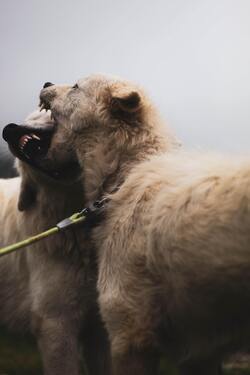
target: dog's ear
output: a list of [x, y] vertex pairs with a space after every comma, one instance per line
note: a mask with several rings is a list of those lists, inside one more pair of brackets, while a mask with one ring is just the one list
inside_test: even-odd
[[19, 195], [18, 204], [18, 210], [21, 211], [25, 211], [29, 209], [36, 201], [37, 192], [35, 186], [26, 179], [24, 178], [21, 183]]
[[132, 89], [128, 87], [117, 87], [112, 90], [111, 97], [111, 112], [118, 115], [122, 116], [124, 113], [125, 117], [127, 115], [132, 115], [138, 113], [138, 112], [141, 108], [141, 97], [139, 93], [135, 90]]

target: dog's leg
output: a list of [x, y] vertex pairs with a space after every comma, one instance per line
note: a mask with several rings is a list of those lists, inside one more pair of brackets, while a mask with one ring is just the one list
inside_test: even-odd
[[109, 319], [106, 319], [107, 326], [111, 343], [112, 375], [157, 375], [159, 363], [159, 353], [155, 346], [154, 334], [151, 325], [145, 335], [145, 331], [140, 329], [139, 323], [123, 310], [123, 312], [111, 308], [113, 313], [110, 313]]
[[32, 303], [31, 311], [32, 327], [33, 332], [36, 337], [42, 358], [45, 375], [80, 375], [80, 350], [79, 339], [82, 323], [86, 313], [83, 306], [81, 293], [85, 292], [85, 283], [81, 272], [77, 273], [78, 269], [71, 265], [67, 265], [64, 259], [60, 262], [50, 258], [45, 254], [41, 254], [39, 263], [38, 259], [38, 255], [33, 253], [36, 258], [33, 264], [38, 265], [38, 270], [33, 267], [33, 277], [31, 285]]
[[129, 353], [121, 355], [115, 355], [113, 352], [113, 371], [112, 375], [157, 375], [158, 373], [159, 361], [159, 357], [152, 348], [152, 350], [147, 348], [143, 349], [141, 347], [140, 351], [136, 350], [131, 350]]
[[92, 309], [87, 318], [87, 326], [83, 333], [84, 353], [85, 362], [89, 375], [111, 375], [111, 359], [110, 346], [107, 333], [103, 323], [100, 316], [97, 306], [94, 312]]
[[[99, 294], [99, 304], [102, 317], [108, 331], [111, 344], [112, 366], [113, 370], [112, 375], [156, 375], [159, 362], [158, 351], [158, 341], [156, 332], [159, 324], [160, 314], [160, 309], [159, 305], [154, 303], [154, 290], [150, 281], [141, 270], [140, 266], [144, 260], [135, 258], [134, 262], [130, 258], [129, 262], [136, 265], [135, 269], [129, 270], [124, 259], [124, 268], [128, 270], [126, 277], [121, 277], [120, 270], [113, 267], [111, 276], [106, 271], [106, 262], [103, 268], [100, 264], [98, 284]], [[113, 261], [109, 260], [110, 264]], [[140, 273], [140, 278], [137, 277]]]
[[[109, 303], [109, 306], [104, 307], [102, 304], [103, 316], [107, 325], [108, 330], [111, 343], [112, 371], [112, 375], [157, 375], [158, 372], [159, 358], [158, 352], [156, 348], [156, 343], [154, 331], [154, 327], [149, 316], [151, 312], [146, 313], [148, 316], [147, 322], [144, 314], [142, 314], [142, 319], [139, 321], [134, 319], [134, 314], [131, 315], [130, 311], [123, 304], [124, 300], [120, 300], [118, 304], [116, 304], [117, 300]], [[139, 302], [136, 309], [143, 305]], [[147, 328], [145, 328], [145, 324], [147, 324]]]
[[44, 371], [44, 375], [80, 375], [79, 355], [78, 348], [79, 347], [76, 329], [74, 325], [68, 323], [70, 321], [62, 320], [59, 318], [43, 318], [40, 327], [38, 338], [38, 343], [42, 357]]

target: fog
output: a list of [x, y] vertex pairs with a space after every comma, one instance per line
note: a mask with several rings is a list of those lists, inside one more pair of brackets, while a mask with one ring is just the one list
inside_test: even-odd
[[155, 101], [167, 122], [187, 147], [243, 152], [250, 150], [250, 76], [249, 72], [250, 60], [250, 0], [166, 0], [148, 1], [144, 0], [122, 1], [74, 0], [70, 1], [54, 0], [0, 0], [0, 33], [1, 43], [0, 80], [1, 126], [10, 122], [22, 122], [26, 115], [37, 107], [39, 91], [45, 81], [57, 83], [73, 83], [79, 78], [94, 72], [114, 74], [137, 82], [143, 86]]

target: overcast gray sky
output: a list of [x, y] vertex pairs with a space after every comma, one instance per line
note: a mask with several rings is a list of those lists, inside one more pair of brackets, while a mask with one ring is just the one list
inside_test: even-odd
[[143, 85], [153, 98], [171, 127], [187, 147], [235, 151], [250, 152], [250, 0], [244, 0], [104, 0], [0, 0], [0, 37], [1, 47], [0, 70], [0, 81], [1, 125], [10, 122], [20, 122], [37, 106], [39, 90], [45, 81], [74, 83], [76, 79], [93, 72], [109, 73], [133, 80]]

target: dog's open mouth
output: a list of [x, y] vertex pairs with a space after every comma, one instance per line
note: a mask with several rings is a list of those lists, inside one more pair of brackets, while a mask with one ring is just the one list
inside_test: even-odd
[[42, 124], [41, 126], [19, 125], [12, 123], [4, 127], [2, 136], [7, 143], [12, 154], [22, 161], [28, 164], [54, 179], [66, 182], [67, 183], [73, 180], [77, 180], [81, 174], [81, 170], [74, 151], [70, 150], [70, 157], [63, 161], [54, 160], [49, 153], [52, 143], [53, 136], [56, 129], [56, 123], [51, 122], [47, 124]]
[[46, 156], [48, 151], [54, 130], [54, 125], [50, 124], [46, 126], [43, 125], [41, 128], [37, 127], [28, 126], [22, 125], [18, 125], [11, 123], [3, 128], [3, 138], [8, 144], [11, 151], [15, 156], [24, 161], [34, 165], [39, 162], [39, 160]]

